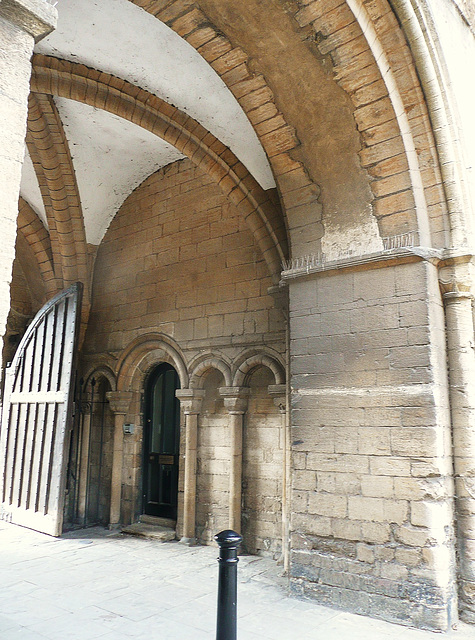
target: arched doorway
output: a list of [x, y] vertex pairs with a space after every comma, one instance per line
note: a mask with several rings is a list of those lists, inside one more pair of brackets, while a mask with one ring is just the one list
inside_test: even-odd
[[143, 514], [176, 520], [177, 509], [178, 486], [180, 407], [175, 392], [180, 386], [178, 374], [170, 364], [162, 363], [153, 370], [147, 382], [145, 393], [144, 450], [143, 481]]
[[98, 525], [106, 526], [109, 522], [110, 511], [114, 426], [114, 418], [106, 395], [111, 389], [110, 381], [99, 373], [98, 377], [90, 377], [85, 383], [82, 378], [75, 387], [75, 410], [69, 457], [64, 526], [65, 530]]
[[89, 385], [90, 391], [88, 396], [87, 407], [89, 414], [89, 429], [88, 438], [86, 492], [84, 514], [84, 524], [88, 525], [95, 524], [107, 525], [109, 523], [113, 448], [114, 419], [107, 398], [107, 394], [110, 390], [110, 385], [107, 379], [102, 377], [97, 380], [92, 378]]

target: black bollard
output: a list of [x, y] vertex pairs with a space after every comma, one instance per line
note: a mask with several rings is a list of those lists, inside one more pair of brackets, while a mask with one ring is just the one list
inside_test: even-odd
[[214, 536], [219, 548], [219, 555], [218, 559], [219, 567], [218, 597], [217, 614], [217, 625], [216, 640], [236, 640], [237, 636], [237, 567], [238, 559], [237, 554], [238, 548], [242, 540], [242, 536], [231, 530], [225, 530]]

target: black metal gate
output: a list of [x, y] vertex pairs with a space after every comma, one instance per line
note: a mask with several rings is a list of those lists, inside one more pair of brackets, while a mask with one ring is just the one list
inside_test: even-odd
[[64, 529], [73, 529], [97, 525], [105, 525], [109, 524], [114, 420], [107, 398], [107, 393], [111, 387], [105, 377], [93, 378], [86, 383], [82, 379], [78, 381], [75, 387], [74, 416], [67, 477], [67, 495], [65, 509]]
[[69, 447], [71, 404], [71, 386], [79, 327], [82, 285], [78, 283], [56, 296], [40, 310], [24, 335], [10, 367], [6, 369], [0, 440], [0, 518], [21, 525], [58, 537], [62, 531], [64, 498]]

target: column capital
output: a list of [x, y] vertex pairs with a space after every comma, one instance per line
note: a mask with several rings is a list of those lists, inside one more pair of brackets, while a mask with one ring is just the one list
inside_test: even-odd
[[248, 404], [248, 398], [251, 390], [247, 387], [220, 387], [219, 390], [220, 395], [224, 398], [224, 405], [230, 414], [243, 414], [246, 412]]
[[117, 391], [111, 391], [106, 393], [106, 397], [109, 402], [110, 407], [113, 413], [121, 415], [126, 415], [128, 412], [130, 404], [133, 398], [133, 392]]
[[471, 261], [455, 261], [450, 264], [446, 264], [439, 269], [439, 283], [444, 301], [449, 303], [461, 299], [470, 299], [474, 297], [472, 291], [474, 280], [475, 268]]
[[31, 35], [37, 42], [53, 31], [56, 27], [58, 15], [56, 8], [44, 0], [0, 0], [0, 17], [10, 22]]
[[468, 299], [472, 300], [475, 296], [469, 291], [463, 291], [457, 290], [455, 291], [448, 291], [443, 294], [443, 299], [446, 304], [452, 302], [457, 301], [463, 299]]
[[287, 400], [286, 391], [286, 384], [268, 385], [268, 391], [269, 395], [273, 398], [275, 406], [278, 407], [281, 413], [285, 413], [286, 409]]
[[183, 408], [185, 415], [200, 414], [202, 402], [205, 395], [205, 389], [196, 389], [186, 388], [184, 389], [177, 389], [175, 393], [176, 397], [179, 399], [181, 407]]

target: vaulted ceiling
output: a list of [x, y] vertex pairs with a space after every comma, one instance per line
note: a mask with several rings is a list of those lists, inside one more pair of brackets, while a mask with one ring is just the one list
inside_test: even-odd
[[[192, 117], [234, 153], [264, 190], [275, 186], [269, 163], [252, 126], [235, 98], [218, 75], [195, 49], [162, 22], [128, 0], [76, 0], [72, 2], [60, 1], [57, 6], [59, 17], [57, 30], [36, 46], [35, 53], [69, 61], [101, 71], [140, 87]], [[183, 157], [183, 153], [168, 142], [141, 126], [115, 114], [83, 102], [53, 95], [51, 106], [63, 134], [63, 151], [70, 156], [84, 222], [86, 242], [91, 245], [99, 245], [110, 222], [125, 199], [145, 178], [158, 169]], [[36, 136], [30, 136], [25, 159], [21, 189], [21, 196], [37, 214], [46, 226], [50, 225], [45, 207], [46, 192], [42, 192], [35, 146], [43, 144]], [[30, 130], [33, 118], [30, 110]]]
[[337, 0], [247, 0], [240, 5], [233, 0], [58, 0], [58, 28], [35, 47], [20, 209], [24, 225], [19, 227], [35, 255], [49, 293], [79, 280], [90, 286], [94, 256], [113, 217], [129, 194], [154, 171], [185, 156], [209, 175], [245, 219], [260, 248], [274, 282], [279, 282], [282, 260], [322, 253], [329, 260], [379, 251], [396, 237], [398, 243], [418, 238], [423, 245], [439, 247], [445, 243], [447, 206], [431, 126], [409, 44], [388, 1]]

